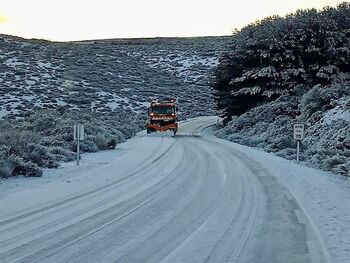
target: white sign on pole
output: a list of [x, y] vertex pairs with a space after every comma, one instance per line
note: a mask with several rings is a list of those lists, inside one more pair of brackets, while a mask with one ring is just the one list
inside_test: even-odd
[[294, 130], [294, 134], [293, 136], [294, 140], [297, 140], [297, 162], [299, 165], [300, 148], [300, 141], [303, 140], [304, 136], [304, 124], [294, 124], [293, 126]]
[[294, 140], [302, 140], [304, 137], [304, 124], [295, 124], [293, 125], [294, 131]]
[[80, 126], [79, 129], [79, 138], [81, 141], [84, 140], [84, 125], [80, 124], [82, 125], [78, 125]]
[[75, 124], [74, 127], [74, 140], [78, 140], [78, 137], [80, 141], [84, 140], [84, 125], [80, 124]]
[[74, 140], [77, 140], [77, 131], [78, 129], [76, 124], [74, 124], [74, 133], [73, 131]]

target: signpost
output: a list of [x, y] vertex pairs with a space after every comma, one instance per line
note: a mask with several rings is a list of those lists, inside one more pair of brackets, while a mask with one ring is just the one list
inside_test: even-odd
[[77, 142], [77, 165], [79, 165], [80, 157], [80, 141], [84, 140], [84, 126], [81, 124], [74, 124], [74, 140], [78, 141]]
[[299, 164], [300, 146], [300, 141], [303, 140], [304, 136], [304, 124], [295, 124], [293, 125], [294, 131], [293, 139], [297, 141], [297, 164]]

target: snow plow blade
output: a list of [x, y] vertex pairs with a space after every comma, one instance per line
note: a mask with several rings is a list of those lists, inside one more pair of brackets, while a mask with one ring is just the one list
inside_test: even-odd
[[174, 131], [174, 134], [176, 134], [178, 128], [178, 124], [176, 123], [169, 124], [167, 125], [161, 126], [154, 124], [146, 123], [147, 133], [155, 132], [160, 131], [166, 131], [170, 130]]

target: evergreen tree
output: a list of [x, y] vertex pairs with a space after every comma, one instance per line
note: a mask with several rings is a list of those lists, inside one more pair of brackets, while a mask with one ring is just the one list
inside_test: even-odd
[[219, 109], [224, 110], [226, 121], [231, 119], [231, 115], [240, 115], [257, 105], [274, 100], [282, 95], [293, 94], [302, 87], [307, 91], [319, 84], [324, 85], [334, 83], [342, 73], [350, 72], [350, 3], [343, 3], [334, 8], [328, 7], [320, 11], [314, 9], [306, 10], [300, 10], [283, 18], [275, 16], [256, 22], [234, 33], [232, 37], [232, 43], [227, 52], [221, 58], [214, 77], [212, 85], [216, 92], [216, 98]]

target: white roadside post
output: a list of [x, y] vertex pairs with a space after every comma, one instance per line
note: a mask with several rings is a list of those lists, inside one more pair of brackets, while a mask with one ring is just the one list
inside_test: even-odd
[[297, 164], [299, 164], [300, 146], [300, 141], [303, 140], [304, 136], [304, 124], [294, 124], [293, 126], [294, 130], [294, 134], [293, 139], [297, 141]]
[[80, 159], [80, 141], [84, 140], [84, 126], [81, 124], [74, 124], [74, 140], [78, 141], [77, 142], [77, 165], [79, 165]]

